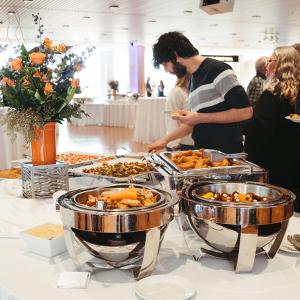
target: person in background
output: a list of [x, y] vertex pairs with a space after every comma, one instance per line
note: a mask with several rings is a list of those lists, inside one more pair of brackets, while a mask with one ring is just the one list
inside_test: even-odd
[[164, 97], [164, 88], [165, 88], [164, 84], [162, 80], [160, 80], [160, 82], [158, 86], [158, 97]]
[[255, 106], [257, 101], [263, 92], [266, 81], [266, 68], [265, 63], [268, 58], [269, 57], [263, 56], [259, 58], [258, 58], [255, 64], [256, 74], [252, 79], [249, 84], [247, 88], [247, 92], [251, 106]]
[[[183, 110], [189, 108], [188, 97], [188, 86], [190, 78], [190, 75], [186, 73], [185, 75], [177, 74], [177, 80], [175, 86], [170, 91], [167, 97], [166, 101], [166, 105], [165, 107], [166, 111], [171, 113], [179, 110]], [[194, 142], [190, 133], [188, 135], [179, 139], [172, 141], [167, 144], [167, 151], [178, 150], [185, 150], [194, 149]], [[167, 134], [171, 132], [180, 127], [180, 122], [177, 120], [173, 120], [170, 115], [166, 115], [166, 124]]]
[[300, 57], [296, 50], [292, 47], [278, 47], [274, 51], [269, 59], [267, 60], [266, 73], [268, 80], [266, 88], [254, 108], [254, 116], [252, 120], [248, 122], [245, 131], [245, 150], [248, 154], [248, 160], [257, 164], [265, 168], [269, 171], [269, 183], [284, 187], [292, 191], [297, 194], [296, 210], [300, 211], [300, 149], [300, 124], [287, 119], [286, 117], [297, 112], [297, 101], [299, 101], [300, 67]]
[[189, 87], [189, 100], [191, 111], [186, 110], [178, 111], [178, 116], [173, 117], [181, 122], [181, 126], [161, 139], [148, 146], [149, 151], [159, 151], [165, 148], [167, 144], [192, 132], [192, 136], [195, 144], [196, 149], [203, 148], [216, 149], [228, 153], [234, 153], [243, 151], [243, 140], [240, 122], [244, 121], [252, 117], [252, 108], [249, 102], [248, 96], [243, 88], [239, 83], [231, 67], [223, 62], [201, 56], [198, 51], [182, 33], [178, 32], [169, 32], [160, 36], [157, 43], [153, 47], [153, 60], [155, 68], [159, 68], [160, 64], [164, 66], [165, 71], [175, 74], [175, 69], [180, 69], [191, 75]]
[[152, 89], [150, 81], [150, 77], [148, 77], [147, 80], [146, 85], [146, 89], [147, 97], [151, 97], [152, 95]]

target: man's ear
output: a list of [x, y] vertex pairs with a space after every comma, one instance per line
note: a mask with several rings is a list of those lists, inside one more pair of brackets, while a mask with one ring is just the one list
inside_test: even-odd
[[178, 62], [178, 59], [179, 57], [176, 51], [174, 51], [174, 54], [176, 58], [176, 62]]

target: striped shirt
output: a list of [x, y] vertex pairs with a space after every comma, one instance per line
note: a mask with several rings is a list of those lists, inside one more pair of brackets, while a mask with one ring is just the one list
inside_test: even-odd
[[[222, 62], [207, 57], [193, 74], [190, 83], [190, 95], [189, 95], [191, 110], [195, 112], [207, 113], [220, 112], [235, 108], [242, 108], [250, 106], [248, 97], [244, 89], [237, 80], [236, 76], [230, 66]], [[217, 149], [226, 152], [238, 152], [242, 150], [242, 138], [241, 123], [222, 124], [212, 123], [207, 124], [201, 123], [194, 127], [192, 136], [195, 142], [195, 147], [198, 148], [202, 147], [206, 148]]]

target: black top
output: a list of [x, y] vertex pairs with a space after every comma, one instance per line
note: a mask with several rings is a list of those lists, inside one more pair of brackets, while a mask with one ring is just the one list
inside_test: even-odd
[[295, 123], [285, 118], [288, 114], [295, 113], [295, 106], [290, 104], [288, 99], [281, 98], [277, 95], [273, 95], [271, 92], [266, 90], [261, 96], [254, 109], [254, 115], [252, 120], [248, 122], [245, 132], [246, 136], [245, 145], [245, 151], [249, 154], [247, 159], [269, 170], [269, 180], [271, 184], [282, 186], [295, 191], [297, 187], [300, 187], [300, 123]]
[[[244, 89], [239, 83], [231, 67], [223, 62], [208, 58], [206, 58], [197, 70], [192, 76], [190, 83], [190, 96], [191, 110], [203, 113], [209, 113], [226, 111], [232, 108], [242, 108], [250, 106], [248, 97]], [[192, 136], [195, 142], [195, 147], [198, 148], [204, 147], [205, 148], [217, 149], [226, 152], [239, 152], [243, 150], [242, 145], [242, 135], [240, 123], [220, 124], [211, 123], [207, 124], [202, 123], [195, 126], [193, 132]]]

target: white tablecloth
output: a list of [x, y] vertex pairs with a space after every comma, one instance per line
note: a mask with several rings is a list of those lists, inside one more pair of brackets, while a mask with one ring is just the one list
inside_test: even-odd
[[[298, 255], [279, 252], [273, 260], [268, 260], [263, 256], [258, 256], [255, 261], [253, 272], [246, 274], [234, 274], [232, 263], [226, 260], [219, 259], [204, 255], [199, 262], [195, 262], [186, 252], [183, 239], [175, 221], [172, 221], [166, 233], [154, 274], [168, 274], [181, 276], [193, 283], [197, 291], [195, 299], [226, 300], [266, 300], [299, 299], [300, 265], [300, 259]], [[87, 289], [59, 289], [55, 287], [60, 273], [66, 271], [75, 271], [74, 266], [67, 253], [48, 259], [26, 251], [21, 240], [17, 239], [0, 238], [0, 300], [72, 300], [113, 299], [132, 300], [136, 299], [134, 290], [135, 284], [130, 271], [112, 270], [100, 271], [92, 275], [91, 280]], [[54, 210], [54, 206], [52, 200], [33, 200], [20, 198], [21, 185], [19, 180], [0, 181], [0, 220], [7, 219], [1, 222], [0, 227], [5, 223], [8, 230], [11, 222], [17, 222], [19, 226], [12, 225], [12, 229], [22, 230], [29, 226], [50, 221], [59, 221], [59, 216]], [[288, 231], [292, 233], [299, 232], [300, 224], [299, 214], [291, 219]], [[71, 186], [83, 184], [94, 185], [93, 178], [85, 180], [79, 179], [71, 180]]]
[[133, 128], [135, 119], [136, 108], [136, 104], [125, 100], [112, 103], [102, 103], [98, 104], [96, 103], [82, 104], [82, 108], [90, 117], [83, 116], [82, 119], [72, 118], [72, 124], [78, 126], [95, 125], [99, 125], [119, 127], [124, 127]]
[[[29, 150], [25, 148], [25, 145], [23, 139], [21, 135], [18, 135], [16, 140], [12, 143], [10, 138], [5, 131], [6, 130], [6, 126], [1, 126], [0, 124], [0, 169], [12, 168], [12, 160], [16, 160], [22, 158], [23, 153], [24, 154], [28, 154]], [[0, 119], [4, 116], [7, 110], [6, 108], [0, 108]]]
[[92, 125], [96, 125], [101, 124], [102, 117], [103, 111], [103, 106], [102, 104], [92, 103], [88, 103], [86, 104], [82, 104], [81, 107], [89, 116], [85, 116], [83, 115], [81, 119], [77, 118], [72, 118], [71, 120], [73, 125], [80, 126]]
[[145, 144], [149, 144], [162, 137], [166, 134], [165, 117], [164, 113], [165, 109], [165, 105], [166, 99], [164, 98], [140, 98], [138, 101], [136, 116], [134, 136], [134, 140], [141, 143]]

